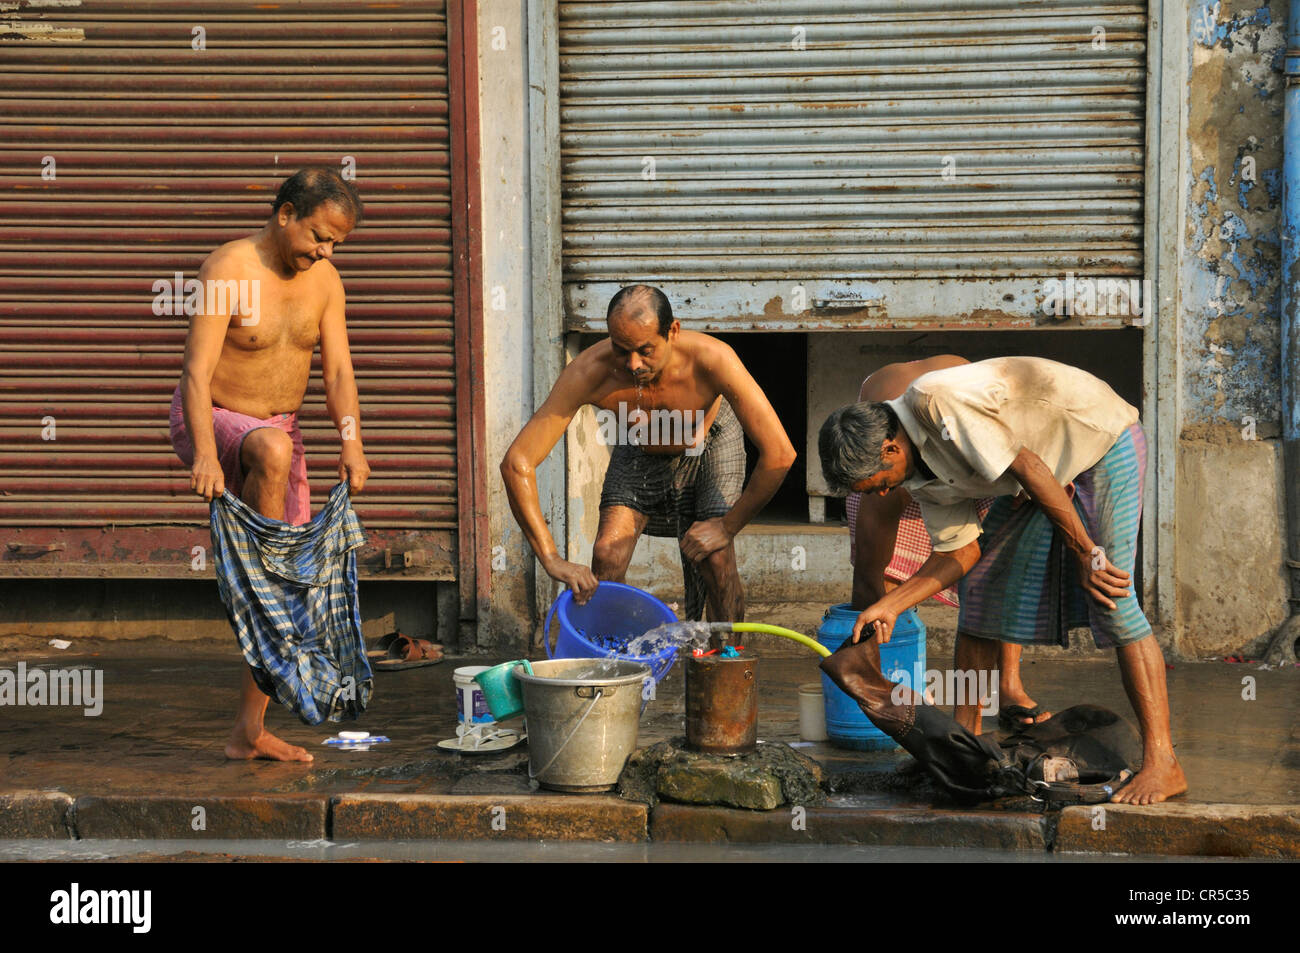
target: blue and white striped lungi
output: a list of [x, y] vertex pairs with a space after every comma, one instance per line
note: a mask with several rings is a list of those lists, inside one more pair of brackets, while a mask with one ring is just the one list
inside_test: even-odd
[[260, 689], [310, 724], [356, 718], [367, 706], [372, 693], [372, 675], [361, 634], [355, 551], [365, 542], [364, 531], [350, 504], [346, 482], [333, 488], [326, 506], [310, 522], [296, 526], [262, 516], [227, 490], [211, 504], [211, 529], [218, 589], [245, 658]]
[[[1117, 609], [1109, 610], [1085, 594], [1077, 574], [1075, 558], [1043, 511], [1031, 502], [1014, 508], [1011, 497], [997, 497], [982, 524], [980, 561], [959, 583], [959, 633], [1021, 644], [1056, 644], [1067, 647], [1069, 628], [1090, 626], [1097, 647], [1113, 647], [1135, 642], [1151, 634], [1151, 627], [1138, 602], [1136, 585], [1130, 585], [1130, 596], [1113, 599]], [[1139, 423], [1128, 428], [1097, 464], [1074, 479], [1073, 505], [1092, 539], [1114, 566], [1131, 574], [1133, 584], [1147, 455], [1145, 437]]]

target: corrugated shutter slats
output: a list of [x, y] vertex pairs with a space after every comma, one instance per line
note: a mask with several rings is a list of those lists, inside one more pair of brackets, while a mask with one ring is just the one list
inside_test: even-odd
[[561, 143], [565, 285], [600, 290], [602, 295], [566, 294], [572, 327], [603, 310], [603, 292], [633, 280], [679, 282], [725, 305], [727, 282], [810, 280], [1010, 279], [1057, 274], [1139, 275], [1142, 268], [1146, 7], [1135, 2], [926, 0], [796, 3], [791, 2], [646, 2], [560, 3]]
[[[119, 550], [133, 526], [206, 524], [206, 509], [188, 492], [188, 474], [169, 448], [166, 412], [180, 369], [187, 319], [153, 314], [154, 281], [193, 276], [215, 246], [260, 229], [281, 179], [304, 165], [341, 166], [351, 155], [367, 219], [334, 258], [348, 294], [348, 324], [373, 478], [355, 508], [380, 546], [394, 540], [434, 551], [434, 577], [451, 578], [457, 521], [455, 400], [446, 19], [442, 2], [88, 2], [75, 6], [7, 5], [0, 16], [0, 539], [22, 539], [3, 528], [113, 526]], [[316, 506], [336, 481], [338, 438], [327, 415], [317, 357], [301, 415]], [[57, 439], [42, 440], [42, 419], [55, 418]], [[43, 179], [44, 156], [53, 156], [57, 176]], [[64, 552], [62, 575], [82, 556]], [[206, 49], [191, 47], [200, 26]]]

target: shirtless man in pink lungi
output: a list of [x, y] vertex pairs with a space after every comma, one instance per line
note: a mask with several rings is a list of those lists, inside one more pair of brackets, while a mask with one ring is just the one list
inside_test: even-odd
[[[363, 449], [358, 397], [346, 331], [343, 284], [329, 258], [361, 219], [363, 205], [353, 186], [331, 169], [304, 169], [284, 181], [277, 194], [270, 219], [260, 232], [217, 248], [199, 270], [202, 303], [191, 319], [181, 378], [170, 408], [173, 447], [191, 471], [190, 488], [209, 501], [228, 488], [263, 516], [297, 525], [308, 522], [310, 498], [302, 439], [296, 418], [307, 388], [313, 352], [319, 343], [328, 411], [342, 437], [338, 473], [354, 495], [363, 489], [370, 471]], [[268, 733], [263, 724], [268, 701], [245, 664], [237, 719], [224, 752], [228, 758], [312, 761], [311, 754]]]

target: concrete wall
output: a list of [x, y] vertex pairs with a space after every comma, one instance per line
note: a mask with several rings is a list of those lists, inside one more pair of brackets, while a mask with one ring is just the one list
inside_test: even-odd
[[489, 541], [492, 554], [489, 611], [477, 626], [477, 645], [484, 650], [526, 644], [532, 629], [532, 577], [534, 561], [528, 544], [511, 514], [498, 468], [504, 452], [533, 411], [532, 293], [530, 268], [528, 58], [526, 3], [521, 0], [481, 0], [478, 7], [480, 80], [482, 244], [485, 357], [484, 361], [487, 434], [486, 459], [488, 490]]
[[1220, 4], [1193, 3], [1189, 15], [1188, 62], [1186, 224], [1180, 272], [1182, 311], [1178, 317], [1183, 366], [1182, 418], [1178, 443], [1176, 549], [1180, 625], [1174, 646], [1184, 655], [1215, 655], [1261, 645], [1285, 616], [1283, 477], [1280, 446], [1279, 245], [1284, 54], [1286, 5], [1221, 0]]

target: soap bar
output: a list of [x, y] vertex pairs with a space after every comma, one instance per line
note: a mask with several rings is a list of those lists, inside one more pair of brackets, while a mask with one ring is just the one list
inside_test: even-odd
[[369, 732], [363, 731], [339, 731], [337, 736], [341, 739], [346, 740], [361, 740], [369, 737]]

